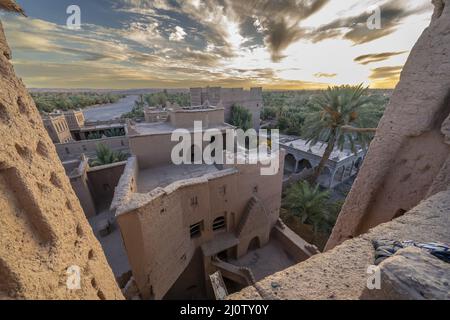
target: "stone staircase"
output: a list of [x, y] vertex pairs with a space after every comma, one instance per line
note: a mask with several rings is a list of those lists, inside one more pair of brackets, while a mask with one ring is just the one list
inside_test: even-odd
[[246, 208], [242, 217], [237, 227], [235, 232], [237, 237], [239, 238], [248, 219], [252, 210], [259, 200], [254, 196], [252, 196], [252, 197], [247, 204]]
[[220, 259], [217, 256], [213, 258], [212, 264], [219, 270], [220, 270], [223, 276], [237, 282], [247, 286], [255, 284], [256, 280], [250, 268], [246, 267], [242, 267], [231, 264]]

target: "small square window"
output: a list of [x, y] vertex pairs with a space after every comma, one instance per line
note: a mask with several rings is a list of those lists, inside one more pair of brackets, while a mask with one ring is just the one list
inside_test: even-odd
[[224, 216], [223, 216], [214, 220], [213, 225], [213, 231], [216, 231], [221, 230], [226, 228], [226, 221]]
[[203, 221], [196, 224], [190, 226], [190, 235], [191, 239], [195, 238], [199, 238], [203, 229]]

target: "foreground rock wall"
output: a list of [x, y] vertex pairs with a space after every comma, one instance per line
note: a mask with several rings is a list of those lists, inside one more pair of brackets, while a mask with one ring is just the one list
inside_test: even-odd
[[436, 258], [424, 250], [418, 248], [410, 247], [398, 251], [394, 256], [385, 260], [379, 265], [380, 271], [380, 282], [382, 285], [379, 290], [372, 290], [366, 289], [362, 296], [363, 299], [377, 300], [381, 299], [400, 300], [450, 300], [450, 294], [449, 286], [450, 280], [450, 264]]
[[364, 164], [341, 212], [326, 249], [330, 249], [348, 239], [355, 237], [380, 224], [401, 216], [424, 199], [445, 189], [450, 185], [450, 10], [450, 3], [446, 0], [434, 0], [435, 10], [430, 27], [425, 30], [413, 49], [402, 73], [401, 78], [378, 128], [377, 134], [371, 145]]
[[[392, 277], [388, 274], [383, 274], [383, 267], [381, 278], [381, 290], [368, 290], [367, 283], [369, 278], [368, 267], [374, 264], [375, 256], [372, 240], [389, 239], [402, 241], [411, 240], [418, 242], [433, 242], [450, 243], [450, 190], [437, 194], [421, 203], [407, 214], [393, 221], [381, 225], [363, 235], [348, 241], [322, 254], [315, 255], [306, 261], [267, 278], [256, 284], [230, 297], [234, 300], [247, 299], [270, 299], [274, 297], [280, 299], [320, 300], [325, 299], [385, 299], [400, 298], [404, 299], [417, 298], [414, 282], [420, 282], [423, 286], [424, 298], [437, 298], [431, 294], [445, 286], [445, 281], [440, 283], [439, 279], [449, 279], [441, 270], [448, 270], [448, 268], [437, 269], [438, 277], [431, 277], [423, 274], [425, 269], [430, 273], [438, 266], [446, 265], [426, 252], [430, 262], [427, 267], [413, 268], [410, 264], [395, 274], [397, 278], [411, 281], [405, 286], [411, 288], [406, 292], [392, 283]], [[428, 260], [422, 259], [418, 256], [421, 267]], [[388, 263], [389, 259], [381, 264]]]
[[[74, 193], [53, 145], [46, 131], [33, 101], [20, 79], [17, 78], [9, 61], [11, 54], [0, 22], [0, 194], [0, 298], [25, 299], [119, 299], [123, 298], [102, 250], [85, 218], [78, 200]], [[77, 290], [68, 290], [66, 283], [68, 279], [67, 269], [72, 266], [78, 266], [80, 270], [81, 289]]]

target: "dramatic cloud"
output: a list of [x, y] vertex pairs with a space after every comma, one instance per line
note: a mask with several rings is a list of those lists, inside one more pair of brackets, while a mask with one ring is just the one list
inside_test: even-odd
[[337, 76], [337, 74], [335, 73], [324, 73], [320, 72], [313, 75], [317, 78], [333, 78]]
[[[430, 3], [424, 3], [414, 6], [411, 1], [401, 0], [389, 0], [378, 7], [380, 11], [381, 23], [381, 29], [369, 29], [368, 22], [375, 13], [374, 10], [365, 11], [353, 16], [337, 19], [316, 29], [309, 35], [314, 42], [322, 41], [326, 39], [342, 37], [356, 44], [363, 44], [381, 38], [390, 34], [394, 33], [401, 24], [403, 20], [410, 16], [430, 12], [432, 7]], [[376, 8], [372, 6], [371, 8]]]
[[186, 33], [182, 27], [176, 25], [175, 30], [172, 34], [171, 32], [169, 39], [172, 41], [180, 41], [184, 39], [187, 34]]
[[306, 33], [300, 26], [301, 21], [311, 16], [317, 12], [327, 4], [329, 0], [314, 0], [304, 1], [288, 0], [284, 1], [262, 0], [251, 0], [247, 1], [235, 0], [230, 0], [229, 3], [228, 11], [233, 19], [238, 22], [241, 28], [241, 35], [249, 39], [249, 44], [261, 44], [262, 39], [270, 51], [271, 55], [273, 61], [278, 62], [284, 58], [283, 51], [293, 43], [300, 39]]
[[362, 55], [354, 59], [354, 61], [363, 65], [365, 65], [376, 62], [384, 61], [394, 56], [397, 56], [405, 53], [408, 51], [403, 51], [401, 52], [388, 52], [376, 54], [372, 54]]
[[372, 75], [369, 77], [372, 79], [382, 79], [394, 77], [399, 75], [403, 67], [401, 66], [392, 66], [390, 67], [383, 67], [372, 69]]
[[[17, 0], [31, 17], [26, 19], [17, 15], [5, 14], [1, 17], [9, 42], [13, 50], [13, 63], [29, 87], [60, 87], [124, 88], [147, 87], [183, 87], [212, 85], [233, 86], [259, 86], [276, 89], [299, 89], [322, 88], [328, 85], [365, 83], [372, 86], [395, 85], [395, 70], [382, 70], [387, 60], [399, 66], [405, 62], [401, 53], [407, 53], [431, 17], [429, 0], [388, 1], [384, 0], [144, 0], [78, 0], [82, 15], [81, 31], [68, 30], [64, 24], [67, 18], [65, 1], [48, 0], [31, 1]], [[368, 30], [366, 21], [370, 13], [363, 12], [373, 3], [382, 3], [382, 30]], [[375, 62], [379, 68], [372, 70], [368, 65]], [[376, 46], [368, 44], [372, 39], [378, 39]], [[385, 34], [397, 37], [394, 41]]]
[[370, 70], [373, 71], [369, 77], [373, 82], [373, 86], [376, 87], [387, 87], [392, 86], [396, 83], [398, 82], [403, 66], [391, 66], [387, 67], [381, 67]]

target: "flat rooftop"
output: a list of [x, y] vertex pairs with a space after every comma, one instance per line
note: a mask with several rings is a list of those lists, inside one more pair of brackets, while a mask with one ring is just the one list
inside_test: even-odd
[[220, 171], [213, 165], [204, 165], [206, 164], [198, 165], [178, 165], [170, 165], [141, 170], [139, 172], [137, 181], [138, 189], [138, 193], [147, 193], [158, 187], [164, 188], [173, 183], [178, 181], [202, 177], [207, 174], [214, 173]]
[[[318, 143], [313, 146], [305, 140], [298, 138], [294, 140], [290, 140], [283, 136], [280, 140], [280, 145], [288, 146], [297, 150], [317, 156], [322, 157], [328, 145], [323, 143]], [[349, 149], [345, 149], [342, 151], [336, 147], [330, 156], [330, 160], [338, 162], [342, 161], [349, 158], [354, 157], [354, 153]], [[363, 150], [359, 147], [358, 153]]]
[[117, 129], [124, 128], [125, 126], [125, 124], [117, 123], [113, 123], [115, 124], [110, 124], [92, 125], [88, 125], [81, 128], [80, 131], [83, 132], [89, 131], [100, 130], [114, 129], [119, 128]]
[[[160, 122], [156, 123], [139, 123], [132, 125], [130, 135], [141, 135], [164, 134], [171, 134], [174, 130], [179, 129], [186, 129], [192, 132], [194, 131], [194, 127], [186, 128], [177, 128], [171, 125], [170, 122]], [[228, 129], [236, 128], [234, 126], [223, 123], [225, 124], [213, 125], [207, 128], [203, 128], [202, 131], [210, 129], [217, 129], [221, 131]]]

